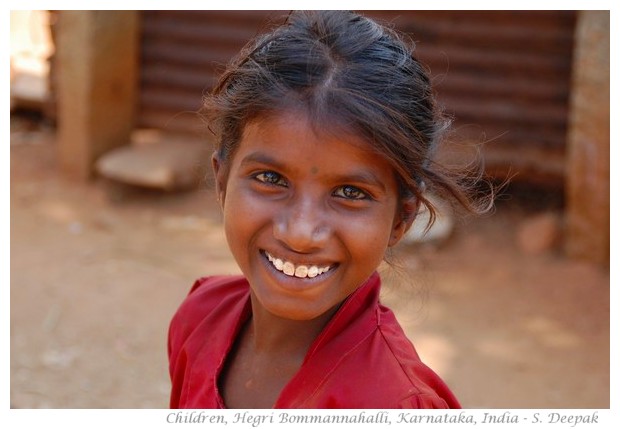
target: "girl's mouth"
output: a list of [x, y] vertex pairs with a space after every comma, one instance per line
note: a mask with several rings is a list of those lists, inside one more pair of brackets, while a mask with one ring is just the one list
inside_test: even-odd
[[295, 265], [294, 263], [276, 257], [265, 251], [263, 252], [275, 269], [290, 277], [307, 278], [313, 278], [325, 273], [331, 269], [331, 265], [322, 266], [312, 265], [300, 265], [302, 264]]

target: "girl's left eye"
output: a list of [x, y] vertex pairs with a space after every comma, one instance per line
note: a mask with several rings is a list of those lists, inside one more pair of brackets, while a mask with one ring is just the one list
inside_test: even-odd
[[287, 186], [286, 182], [283, 177], [279, 174], [275, 172], [271, 171], [266, 171], [255, 175], [254, 178], [260, 182], [267, 184], [279, 186]]
[[361, 200], [368, 199], [369, 195], [365, 192], [358, 188], [350, 185], [346, 185], [337, 189], [333, 194], [338, 197], [343, 198], [350, 200]]

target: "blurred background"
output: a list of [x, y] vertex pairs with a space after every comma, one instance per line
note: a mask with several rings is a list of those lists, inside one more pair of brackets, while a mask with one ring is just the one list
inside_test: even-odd
[[[169, 383], [166, 348], [167, 323], [197, 276], [238, 272], [226, 244], [210, 178], [210, 137], [196, 110], [226, 63], [250, 38], [283, 20], [284, 11], [11, 11], [11, 198], [11, 406], [15, 408], [165, 408], [168, 404]], [[495, 184], [510, 179], [490, 216], [463, 219], [446, 208], [434, 229], [424, 236], [415, 229], [396, 251], [394, 267], [383, 267], [383, 301], [392, 307], [424, 360], [446, 380], [466, 408], [609, 408], [609, 304], [609, 11], [361, 11], [408, 34], [416, 43], [418, 57], [429, 66], [440, 102], [455, 121], [441, 157], [448, 163], [465, 164], [478, 155]]]

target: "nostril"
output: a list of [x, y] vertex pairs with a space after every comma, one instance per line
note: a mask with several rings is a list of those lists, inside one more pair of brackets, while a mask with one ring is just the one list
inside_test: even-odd
[[274, 236], [281, 244], [286, 249], [293, 252], [302, 254], [311, 253], [325, 246], [327, 236], [324, 229], [302, 229], [296, 226], [296, 228], [274, 231]]

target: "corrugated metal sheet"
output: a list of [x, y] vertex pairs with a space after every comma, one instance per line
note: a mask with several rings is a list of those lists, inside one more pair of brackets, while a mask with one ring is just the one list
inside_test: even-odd
[[516, 179], [543, 181], [549, 184], [561, 184], [563, 180], [564, 154], [567, 127], [573, 40], [576, 13], [571, 11], [468, 11], [454, 12], [420, 11], [400, 14], [392, 12], [380, 14], [400, 29], [410, 34], [418, 44], [418, 56], [430, 67], [435, 80], [439, 98], [446, 109], [455, 119], [453, 140], [474, 143], [487, 142], [483, 151], [489, 172], [500, 177], [517, 173]]
[[142, 18], [141, 96], [140, 98], [139, 127], [159, 128], [176, 132], [204, 132], [204, 126], [194, 113], [200, 108], [203, 93], [213, 85], [226, 64], [252, 37], [261, 32], [273, 17], [282, 14], [274, 11], [242, 11], [238, 12], [216, 11], [143, 11]]
[[[490, 172], [499, 177], [516, 172], [530, 179], [561, 182], [563, 178], [563, 159], [566, 134], [575, 11], [366, 11], [366, 15], [379, 19], [409, 34], [416, 43], [418, 57], [431, 68], [440, 101], [455, 119], [452, 141], [480, 143], [488, 140], [483, 152]], [[203, 90], [208, 90], [227, 61], [252, 37], [286, 12], [260, 11], [146, 11], [141, 14], [143, 26], [141, 96], [139, 126], [161, 128], [166, 130], [204, 133], [204, 126], [193, 113], [200, 107]], [[454, 143], [452, 149], [464, 146]]]

